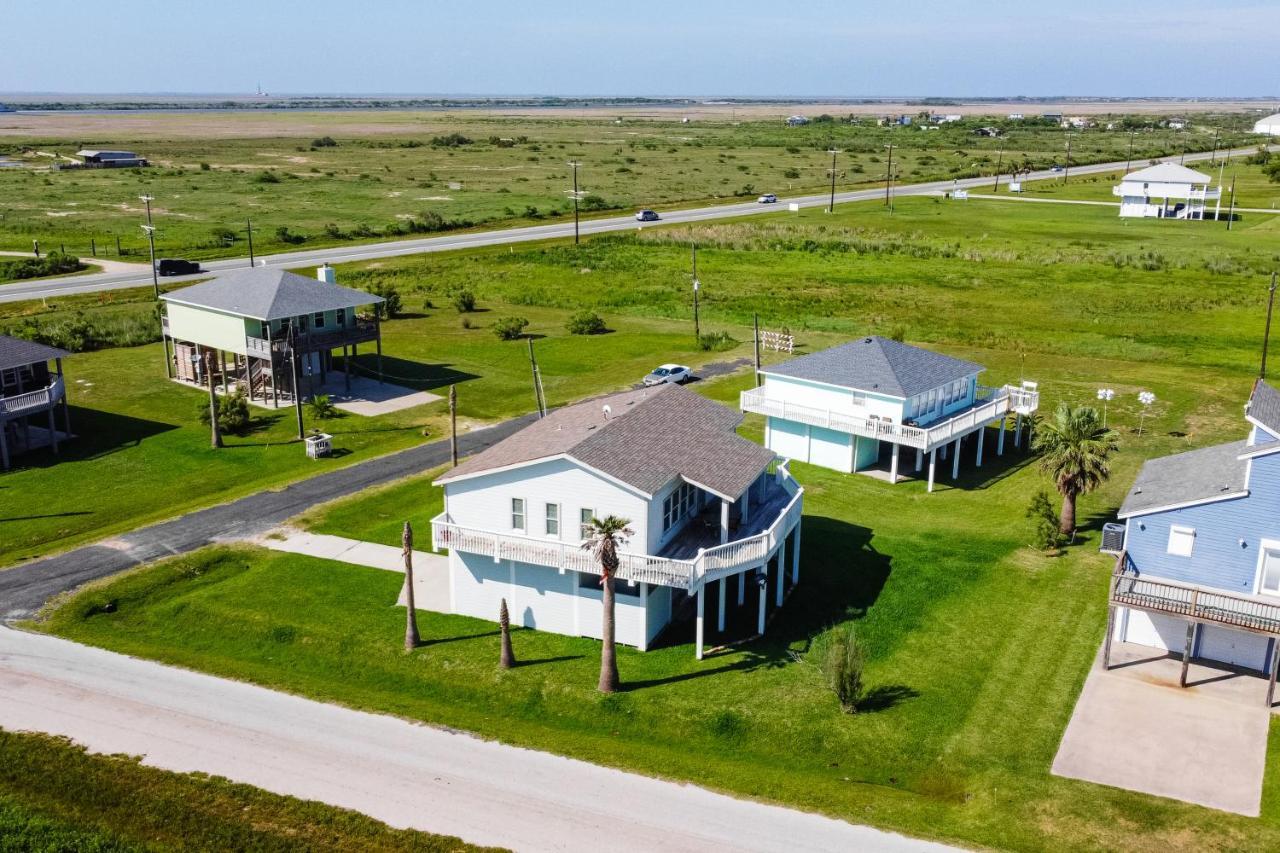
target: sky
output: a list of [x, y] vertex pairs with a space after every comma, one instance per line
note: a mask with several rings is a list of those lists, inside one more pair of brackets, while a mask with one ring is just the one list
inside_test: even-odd
[[1217, 96], [1254, 97], [1280, 94], [1280, 60], [1275, 47], [1280, 27], [1280, 0], [1107, 0], [895, 0], [828, 2], [824, 0], [632, 0], [520, 0], [306, 0], [128, 0], [123, 3], [1, 0], [0, 5], [0, 92], [131, 93], [252, 93], [257, 85], [274, 94], [408, 94], [734, 96]]

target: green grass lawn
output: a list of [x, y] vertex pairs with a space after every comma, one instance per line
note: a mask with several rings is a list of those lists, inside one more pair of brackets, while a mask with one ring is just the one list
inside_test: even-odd
[[267, 792], [213, 777], [172, 773], [144, 766], [133, 757], [94, 755], [60, 738], [0, 731], [0, 851], [94, 851], [98, 853], [163, 850], [430, 851], [473, 851], [481, 849], [452, 837], [409, 830], [396, 830], [358, 813]]

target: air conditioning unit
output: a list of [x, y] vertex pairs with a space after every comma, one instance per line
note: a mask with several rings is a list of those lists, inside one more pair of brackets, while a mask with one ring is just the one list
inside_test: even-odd
[[1101, 553], [1120, 554], [1124, 549], [1125, 525], [1120, 523], [1107, 523], [1103, 525], [1102, 538], [1100, 549]]

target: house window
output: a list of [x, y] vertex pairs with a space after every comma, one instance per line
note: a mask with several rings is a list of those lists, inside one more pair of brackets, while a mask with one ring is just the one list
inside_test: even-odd
[[340, 329], [346, 326], [346, 308], [339, 308], [336, 312], [336, 324]]
[[511, 525], [513, 529], [524, 531], [526, 528], [525, 515], [525, 501], [521, 498], [511, 498]]
[[1167, 552], [1172, 555], [1188, 557], [1192, 556], [1196, 534], [1194, 528], [1173, 525], [1170, 529]]
[[930, 413], [934, 411], [936, 407], [938, 393], [937, 389], [931, 389], [928, 394], [927, 401], [923, 410], [926, 413]]
[[866, 404], [866, 395], [862, 392], [855, 391], [851, 393], [851, 404], [856, 407], [864, 407]]
[[545, 532], [547, 536], [559, 537], [560, 533], [559, 518], [559, 514], [560, 508], [558, 504], [550, 503], [545, 504]]
[[315, 312], [313, 316], [313, 327], [317, 329], [325, 328], [325, 317], [323, 312]]
[[698, 491], [695, 487], [687, 483], [682, 483], [663, 500], [663, 530], [664, 534], [670, 531], [686, 517], [692, 514], [695, 508]]
[[580, 511], [580, 539], [585, 541], [591, 537], [592, 533], [592, 520], [595, 516], [595, 512], [593, 509], [583, 508]]

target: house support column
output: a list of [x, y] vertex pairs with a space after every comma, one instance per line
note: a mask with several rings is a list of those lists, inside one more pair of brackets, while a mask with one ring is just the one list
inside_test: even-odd
[[1116, 611], [1116, 606], [1108, 606], [1106, 629], [1106, 633], [1104, 638], [1103, 655], [1103, 671], [1109, 670], [1110, 666], [1110, 659], [1112, 640], [1115, 629]]
[[737, 605], [742, 606], [745, 601], [745, 571], [738, 573]]
[[722, 499], [721, 503], [720, 522], [720, 544], [727, 544], [729, 536], [729, 514], [730, 502], [726, 500]]
[[1020, 413], [1015, 416], [1014, 443], [1015, 450], [1020, 447], [1021, 433], [1022, 416]]
[[891, 454], [891, 467], [890, 471], [891, 477], [891, 483], [896, 484], [898, 480], [898, 473], [899, 461], [900, 445], [893, 442]]
[[383, 364], [382, 355], [380, 319], [375, 318], [376, 334], [376, 348], [377, 360], [378, 378], [379, 384], [384, 384]]
[[776, 558], [777, 562], [777, 583], [775, 593], [775, 607], [781, 607], [784, 600], [784, 592], [786, 575], [785, 568], [786, 547], [784, 541], [783, 545], [778, 549]]
[[1187, 684], [1187, 680], [1189, 665], [1195, 633], [1196, 623], [1190, 622], [1187, 629], [1181, 668], [1180, 679], [1180, 686], [1185, 688]]
[[343, 365], [345, 381], [345, 390], [349, 395], [351, 390], [351, 371], [352, 367], [350, 358], [348, 356], [348, 345], [343, 343]]
[[801, 526], [798, 523], [794, 528], [793, 536], [792, 571], [792, 581], [793, 587], [797, 586], [799, 578]]
[[701, 660], [703, 656], [704, 630], [704, 595], [705, 587], [700, 586], [697, 595], [696, 636], [695, 640], [696, 644], [695, 655], [696, 659]]
[[954, 449], [954, 454], [952, 470], [952, 480], [957, 479], [959, 474], [960, 459], [961, 453], [961, 439], [957, 438], [955, 442]]
[[721, 632], [725, 631], [725, 601], [726, 595], [727, 579], [722, 577], [718, 583], [718, 602], [717, 625], [717, 630]]
[[55, 421], [55, 406], [51, 405], [47, 408], [48, 420], [48, 428], [50, 436], [52, 451], [56, 456], [59, 452]]
[[768, 585], [768, 561], [757, 569], [759, 573], [758, 582], [759, 589], [758, 608], [758, 634], [763, 636], [765, 632]]
[[976, 467], [980, 468], [982, 466], [984, 443], [986, 427], [984, 426], [978, 430], [978, 440], [976, 456]]
[[937, 448], [930, 450], [927, 484], [927, 492], [931, 493], [934, 489], [934, 485], [937, 456]]
[[1272, 657], [1267, 695], [1266, 700], [1266, 707], [1269, 709], [1273, 706], [1275, 689], [1277, 680], [1278, 669], [1280, 669], [1280, 637], [1274, 637], [1272, 643]]
[[7, 441], [7, 430], [8, 420], [0, 420], [0, 465], [7, 471], [10, 467], [10, 459]]
[[923, 462], [923, 450], [919, 448], [916, 449], [915, 464], [914, 470], [917, 474], [922, 470]]
[[170, 355], [170, 337], [166, 334], [162, 334], [162, 338], [165, 358], [166, 378], [173, 379], [173, 360]]
[[997, 455], [1002, 457], [1003, 453], [1007, 418], [1003, 416], [1000, 421], [999, 431], [997, 441]]

